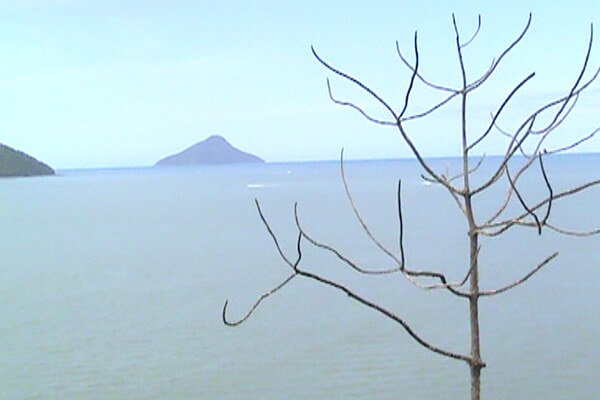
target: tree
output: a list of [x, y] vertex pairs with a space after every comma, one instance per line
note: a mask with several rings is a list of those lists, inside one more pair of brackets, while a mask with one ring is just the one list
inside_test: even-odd
[[[375, 270], [364, 268], [334, 247], [313, 238], [302, 226], [296, 204], [294, 208], [295, 223], [298, 231], [296, 245], [297, 255], [292, 258], [285, 254], [258, 201], [256, 205], [261, 220], [273, 241], [280, 257], [291, 269], [290, 275], [281, 283], [262, 295], [241, 319], [233, 321], [227, 318], [227, 300], [222, 311], [223, 322], [229, 326], [236, 326], [246, 321], [264, 300], [281, 289], [296, 277], [304, 277], [343, 292], [352, 299], [402, 326], [411, 338], [425, 348], [440, 355], [465, 362], [469, 366], [471, 379], [471, 400], [480, 400], [481, 371], [486, 365], [481, 356], [479, 309], [479, 299], [504, 293], [526, 282], [558, 256], [558, 252], [554, 252], [542, 260], [519, 279], [492, 290], [481, 290], [479, 281], [482, 240], [496, 238], [515, 228], [534, 229], [540, 236], [547, 228], [562, 235], [587, 236], [598, 234], [600, 230], [576, 231], [559, 227], [550, 220], [555, 202], [577, 194], [600, 183], [600, 178], [559, 192], [554, 191], [544, 164], [546, 158], [572, 149], [594, 137], [600, 128], [565, 145], [550, 149], [545, 147], [549, 138], [571, 113], [581, 93], [588, 88], [600, 72], [600, 67], [585, 81], [593, 40], [593, 26], [591, 26], [588, 46], [582, 67], [569, 91], [564, 95], [537, 108], [512, 130], [499, 126], [499, 119], [511, 101], [536, 74], [532, 72], [512, 88], [499, 104], [486, 128], [477, 134], [471, 133], [467, 116], [467, 101], [470, 95], [486, 83], [506, 56], [525, 36], [531, 24], [531, 13], [525, 27], [514, 41], [500, 53], [483, 75], [472, 81], [468, 81], [462, 52], [478, 35], [481, 25], [480, 17], [475, 33], [466, 41], [462, 40], [454, 15], [452, 19], [455, 35], [456, 50], [460, 67], [461, 86], [457, 88], [433, 83], [419, 72], [419, 54], [416, 31], [414, 37], [414, 64], [410, 63], [395, 43], [400, 60], [412, 72], [402, 108], [398, 111], [372, 89], [357, 78], [338, 69], [327, 62], [312, 48], [313, 56], [330, 72], [356, 86], [373, 98], [391, 118], [378, 119], [355, 103], [337, 99], [333, 94], [329, 80], [327, 86], [330, 98], [336, 104], [353, 109], [374, 124], [396, 128], [423, 170], [423, 180], [443, 186], [466, 219], [470, 264], [465, 266], [464, 277], [455, 283], [440, 271], [411, 269], [405, 262], [401, 185], [399, 180], [397, 190], [397, 208], [399, 224], [399, 255], [392, 252], [375, 237], [361, 215], [353, 199], [344, 173], [343, 152], [341, 159], [342, 180], [353, 211], [368, 236], [395, 265], [393, 269]], [[461, 354], [438, 347], [421, 336], [400, 316], [391, 310], [369, 300], [340, 282], [301, 268], [303, 243], [331, 253], [352, 269], [363, 274], [401, 274], [413, 284], [424, 290], [443, 290], [468, 302], [470, 326], [470, 354]], [[407, 127], [407, 122], [429, 117], [455, 100], [460, 101], [460, 133], [462, 168], [456, 175], [436, 171], [420, 151]], [[493, 134], [506, 137], [506, 148], [503, 156], [490, 175], [480, 182], [471, 178], [484, 162], [485, 156], [473, 157], [476, 148]], [[498, 208], [484, 219], [474, 212], [475, 202], [505, 178], [507, 183], [506, 195]], [[443, 93], [444, 97], [420, 113], [407, 114], [414, 87], [417, 82], [434, 91]], [[536, 174], [548, 192], [544, 198], [531, 204], [519, 188], [519, 180], [528, 172]], [[514, 213], [516, 203], [519, 211]]]

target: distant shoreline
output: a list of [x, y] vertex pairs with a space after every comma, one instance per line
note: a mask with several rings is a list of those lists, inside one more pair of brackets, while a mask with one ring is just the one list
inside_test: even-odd
[[[282, 161], [267, 161], [264, 163], [251, 164], [243, 163], [219, 164], [207, 164], [184, 166], [171, 166], [158, 168], [154, 165], [126, 166], [90, 167], [77, 168], [79, 167], [59, 168], [55, 168], [56, 176], [64, 172], [89, 171], [118, 171], [161, 170], [166, 171], [179, 169], [183, 170], [188, 169], [217, 168], [240, 167], [256, 168], [267, 167], [271, 165], [316, 164], [322, 164], [339, 163], [340, 159], [331, 159], [327, 160], [304, 160]], [[415, 158], [408, 157], [404, 158], [376, 158], [354, 159], [345, 159], [344, 163], [388, 162], [417, 162]], [[586, 157], [600, 157], [600, 152], [583, 152], [581, 153], [565, 153], [552, 155], [553, 158]], [[437, 157], [426, 157], [426, 160], [441, 161], [447, 160], [452, 161], [461, 160], [461, 156], [441, 156]], [[498, 159], [503, 157], [503, 155], [486, 155], [486, 159]], [[515, 159], [523, 158], [519, 154]], [[473, 156], [470, 158], [478, 158], [481, 156]]]

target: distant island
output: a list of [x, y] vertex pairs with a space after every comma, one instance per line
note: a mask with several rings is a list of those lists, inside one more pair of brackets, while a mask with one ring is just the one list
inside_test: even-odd
[[0, 177], [22, 177], [37, 176], [54, 175], [55, 173], [53, 169], [46, 164], [37, 160], [31, 156], [0, 143]]
[[264, 160], [252, 154], [244, 152], [235, 148], [221, 136], [217, 135], [212, 135], [206, 139], [178, 153], [166, 157], [158, 161], [155, 166], [186, 166], [208, 164], [254, 163], [264, 163]]

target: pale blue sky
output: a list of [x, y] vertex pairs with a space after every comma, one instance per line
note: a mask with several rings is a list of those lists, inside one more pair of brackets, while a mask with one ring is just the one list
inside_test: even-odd
[[[335, 1], [241, 1], [4, 0], [0, 1], [0, 142], [26, 151], [58, 168], [150, 165], [163, 156], [178, 151], [213, 134], [221, 134], [238, 147], [272, 161], [336, 159], [342, 146], [350, 158], [395, 157], [410, 155], [394, 129], [374, 126], [351, 110], [334, 105], [328, 99], [325, 80], [328, 75], [338, 96], [358, 102], [382, 117], [379, 108], [342, 80], [333, 78], [311, 55], [310, 45], [334, 65], [362, 79], [399, 108], [410, 76], [395, 53], [395, 40], [412, 59], [412, 33], [418, 29], [422, 72], [438, 83], [455, 84], [460, 80], [451, 17], [453, 11], [466, 38], [475, 30], [478, 12], [482, 14], [482, 30], [476, 42], [464, 52], [471, 78], [484, 71], [498, 52], [515, 38], [526, 23], [529, 11], [533, 12], [533, 25], [521, 45], [501, 64], [497, 76], [482, 94], [473, 96], [470, 113], [473, 132], [490, 120], [488, 115], [515, 84], [534, 70], [538, 74], [514, 101], [514, 112], [507, 115], [506, 128], [543, 99], [551, 99], [568, 90], [583, 61], [591, 22], [597, 23], [597, 40], [591, 60], [592, 69], [600, 64], [600, 8], [595, 1], [397, 1], [381, 2]], [[410, 129], [426, 156], [456, 155], [458, 150], [457, 121], [450, 108], [426, 122], [411, 124]], [[558, 141], [585, 135], [600, 123], [600, 81], [585, 94]], [[412, 110], [416, 111], [437, 98], [419, 87], [414, 94]], [[501, 153], [503, 141], [491, 140], [480, 149], [488, 153]], [[600, 151], [600, 138], [582, 147], [581, 151]]]

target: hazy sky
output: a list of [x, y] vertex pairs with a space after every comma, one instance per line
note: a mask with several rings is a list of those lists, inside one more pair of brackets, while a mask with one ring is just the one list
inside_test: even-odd
[[[180, 150], [213, 134], [221, 134], [236, 146], [271, 161], [336, 159], [342, 146], [350, 158], [407, 156], [409, 152], [394, 129], [373, 126], [352, 110], [331, 104], [326, 92], [326, 76], [338, 97], [358, 102], [378, 116], [388, 116], [376, 104], [319, 65], [310, 52], [311, 43], [328, 62], [362, 79], [396, 107], [401, 107], [410, 74], [396, 55], [395, 40], [411, 60], [413, 32], [418, 29], [422, 73], [435, 82], [456, 85], [460, 80], [451, 16], [454, 11], [465, 39], [476, 29], [478, 12], [482, 15], [482, 29], [477, 41], [465, 50], [469, 78], [475, 78], [488, 68], [492, 59], [521, 32], [531, 10], [534, 21], [522, 44], [507, 57], [487, 89], [472, 97], [469, 115], [474, 136], [512, 87], [533, 70], [538, 74], [513, 101], [514, 106], [503, 122], [508, 130], [531, 108], [566, 92], [577, 75], [585, 54], [591, 22], [598, 23], [598, 37], [591, 61], [592, 70], [600, 65], [600, 9], [596, 1], [388, 1], [242, 1], [0, 0], [0, 142], [22, 150], [58, 168], [149, 165], [165, 155]], [[427, 121], [406, 125], [427, 156], [457, 155], [459, 142], [455, 105], [446, 112], [440, 112]], [[582, 99], [564, 130], [556, 134], [562, 140], [585, 135], [600, 124], [600, 79]], [[419, 86], [415, 91], [409, 111], [418, 111], [440, 97]], [[503, 140], [490, 140], [481, 147], [481, 152], [501, 153]], [[600, 152], [600, 138], [580, 150]]]

